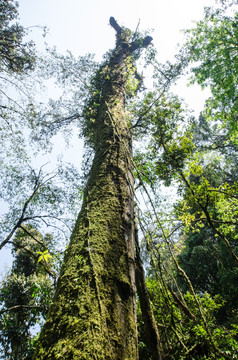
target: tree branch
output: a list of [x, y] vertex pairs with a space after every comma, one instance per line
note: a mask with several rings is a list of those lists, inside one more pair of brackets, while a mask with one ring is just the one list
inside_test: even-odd
[[[11, 243], [18, 248], [22, 249], [28, 253], [28, 255], [34, 259], [34, 260], [38, 262], [38, 256], [37, 256], [30, 250], [24, 246], [21, 245], [15, 242], [8, 242]], [[45, 263], [41, 261], [42, 262], [39, 262], [40, 265], [44, 267], [45, 271], [55, 280], [57, 278], [57, 274], [53, 271], [50, 270], [46, 265], [46, 263]]]
[[121, 33], [122, 28], [119, 26], [114, 17], [110, 17], [109, 22], [112, 27], [113, 27], [117, 34], [118, 35], [122, 34]]
[[17, 305], [13, 306], [7, 309], [4, 309], [0, 310], [0, 315], [6, 312], [13, 311], [24, 308], [29, 309], [40, 309], [44, 308], [41, 306], [33, 305], [34, 306], [27, 305]]

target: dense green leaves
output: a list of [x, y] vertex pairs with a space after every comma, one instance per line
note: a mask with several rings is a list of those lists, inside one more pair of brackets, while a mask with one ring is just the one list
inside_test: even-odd
[[[224, 10], [206, 9], [205, 18], [198, 23], [196, 28], [188, 32], [188, 41], [181, 60], [181, 66], [192, 64], [192, 81], [210, 87], [212, 95], [207, 101], [203, 114], [197, 119], [184, 110], [182, 102], [166, 94], [150, 93], [134, 108], [137, 120], [133, 129], [144, 142], [134, 154], [138, 177], [138, 188], [147, 195], [146, 210], [138, 213], [146, 249], [144, 256], [149, 273], [153, 275], [154, 288], [158, 288], [158, 299], [152, 303], [158, 303], [158, 323], [163, 345], [168, 357], [201, 359], [224, 358], [231, 359], [237, 357], [237, 308], [238, 294], [236, 289], [238, 257], [237, 228], [238, 223], [237, 214], [238, 209], [237, 188], [237, 26], [237, 13], [229, 9], [229, 17]], [[171, 207], [164, 207], [159, 193], [161, 182], [174, 191], [177, 187], [177, 197], [171, 201]], [[146, 351], [142, 342], [141, 349], [144, 358]], [[174, 349], [167, 339], [173, 339]], [[139, 327], [140, 332], [143, 338], [143, 328]], [[166, 313], [167, 317], [161, 322]], [[195, 315], [196, 322], [191, 315]]]
[[37, 260], [37, 250], [42, 250], [52, 246], [52, 237], [49, 233], [44, 237], [36, 230], [32, 226], [28, 226], [18, 231], [14, 239], [14, 245], [13, 250], [14, 260], [13, 265], [11, 270], [1, 282], [0, 295], [1, 308], [0, 313], [0, 353], [5, 358], [22, 360], [31, 359], [35, 341], [34, 336], [35, 331], [32, 331], [36, 325], [42, 323], [47, 313], [53, 294], [53, 283], [47, 274], [44, 267]]
[[16, 1], [12, 0], [4, 1], [6, 0], [1, 0], [0, 5], [0, 68], [0, 72], [6, 72], [21, 73], [27, 71], [33, 67], [35, 58], [33, 42], [28, 42], [24, 43], [23, 38], [26, 33], [26, 31], [22, 26], [17, 23], [12, 23], [17, 19], [18, 15], [17, 6], [18, 6]]
[[234, 8], [232, 14], [231, 7], [228, 11], [221, 9], [206, 8], [205, 19], [197, 23], [197, 27], [187, 32], [189, 36], [189, 40], [187, 46], [189, 53], [190, 61], [196, 65], [191, 69], [194, 74], [192, 78], [192, 82], [197, 82], [203, 86], [209, 86], [211, 90], [212, 96], [207, 102], [205, 112], [208, 120], [218, 120], [223, 128], [228, 128], [232, 141], [237, 144], [237, 119], [238, 99], [237, 94], [238, 72], [238, 50], [237, 46], [238, 40], [238, 15]]
[[[232, 359], [236, 357], [238, 352], [238, 348], [236, 340], [237, 332], [237, 327], [235, 326], [228, 331], [224, 326], [217, 325], [216, 318], [217, 314], [222, 309], [224, 304], [219, 296], [212, 298], [207, 292], [200, 296], [198, 294], [195, 299], [189, 292], [185, 293], [181, 301], [175, 297], [172, 289], [168, 290], [163, 284], [151, 278], [147, 279], [147, 286], [150, 292], [152, 302], [164, 350], [164, 359], [198, 359]], [[140, 307], [138, 312], [139, 328], [139, 348], [141, 358], [149, 358], [149, 354], [145, 344], [145, 335], [143, 332], [143, 323], [141, 319]], [[200, 310], [206, 319], [205, 324], [201, 316]], [[197, 307], [197, 300], [200, 304], [200, 308]], [[189, 311], [189, 313], [186, 312], [186, 306]]]

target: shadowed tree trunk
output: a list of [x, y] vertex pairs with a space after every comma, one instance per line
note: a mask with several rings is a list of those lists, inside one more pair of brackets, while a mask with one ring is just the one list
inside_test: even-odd
[[145, 274], [140, 254], [138, 235], [138, 230], [136, 225], [135, 227], [135, 235], [136, 257], [135, 261], [136, 265], [136, 286], [139, 299], [143, 322], [144, 322], [144, 326], [146, 337], [146, 343], [151, 356], [151, 360], [162, 360], [163, 358], [162, 353], [163, 355], [162, 346], [158, 330], [153, 311], [150, 299], [150, 296], [146, 286], [146, 281]]
[[116, 48], [112, 53], [109, 60], [98, 72], [98, 77], [100, 85], [97, 108], [92, 130], [92, 135], [95, 151], [94, 159], [85, 191], [83, 204], [74, 229], [69, 246], [66, 252], [61, 274], [57, 285], [56, 294], [46, 322], [42, 330], [34, 358], [38, 360], [45, 359], [101, 359], [134, 360], [138, 359], [136, 320], [135, 287], [133, 189], [132, 156], [131, 138], [127, 125], [125, 115], [125, 103], [128, 68], [132, 54], [140, 49], [149, 45], [152, 39], [149, 35], [143, 39], [130, 41], [130, 30], [121, 28], [112, 17], [109, 22], [116, 32]]

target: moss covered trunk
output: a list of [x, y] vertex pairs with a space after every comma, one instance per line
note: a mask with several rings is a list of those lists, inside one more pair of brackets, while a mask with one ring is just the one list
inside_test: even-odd
[[138, 43], [130, 42], [127, 30], [121, 28], [111, 17], [111, 24], [116, 31], [117, 37], [117, 44], [108, 61], [100, 70], [98, 74], [101, 88], [97, 92], [96, 96], [100, 103], [94, 105], [97, 109], [92, 134], [95, 150], [95, 156], [85, 191], [83, 204], [74, 229], [69, 246], [66, 252], [63, 266], [57, 286], [55, 298], [46, 322], [41, 333], [34, 359], [101, 359], [134, 360], [138, 359], [136, 320], [135, 291], [134, 244], [133, 191], [132, 152], [130, 133], [127, 126], [125, 115], [125, 107], [126, 87], [128, 76], [128, 61], [136, 49], [147, 46], [151, 38]]

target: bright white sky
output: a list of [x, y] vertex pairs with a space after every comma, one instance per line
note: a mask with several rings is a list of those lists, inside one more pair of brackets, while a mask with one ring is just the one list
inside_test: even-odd
[[[165, 59], [174, 54], [176, 45], [181, 39], [180, 29], [191, 27], [193, 20], [198, 20], [202, 17], [204, 6], [208, 6], [215, 3], [215, 0], [103, 0], [19, 0], [19, 8], [21, 23], [26, 26], [43, 25], [49, 27], [50, 31], [46, 41], [51, 45], [56, 45], [59, 51], [70, 49], [75, 56], [82, 55], [88, 52], [94, 53], [99, 56], [103, 55], [108, 49], [114, 47], [114, 31], [109, 25], [109, 16], [114, 16], [119, 23], [134, 31], [140, 19], [140, 29], [154, 29], [153, 37], [155, 45], [159, 51], [161, 58]], [[38, 32], [34, 29], [33, 36]]]
[[[109, 20], [110, 16], [114, 16], [119, 24], [126, 26], [132, 30], [136, 29], [139, 19], [140, 21], [140, 30], [154, 29], [153, 35], [153, 42], [158, 51], [159, 57], [159, 61], [171, 60], [176, 51], [176, 45], [183, 42], [183, 36], [180, 30], [188, 28], [193, 26], [193, 21], [203, 18], [203, 7], [215, 4], [215, 0], [95, 0], [19, 0], [20, 23], [25, 27], [29, 27], [37, 25], [49, 27], [49, 32], [46, 38], [42, 40], [41, 31], [33, 27], [30, 35], [36, 43], [37, 47], [41, 47], [45, 41], [51, 46], [56, 46], [59, 52], [64, 52], [69, 49], [76, 57], [88, 53], [96, 53], [96, 60], [100, 60], [103, 54], [109, 49], [114, 47], [115, 41], [115, 32], [109, 25]], [[188, 88], [183, 84], [178, 91], [180, 97], [184, 97], [187, 103], [198, 112], [202, 109], [205, 94], [198, 87]], [[5, 250], [0, 253], [0, 274], [9, 262], [9, 251]]]
[[[47, 26], [49, 32], [45, 40], [41, 36], [41, 31], [33, 27], [31, 35], [39, 47], [45, 41], [51, 46], [55, 45], [60, 53], [70, 49], [74, 56], [84, 55], [87, 53], [92, 53], [96, 54], [96, 59], [101, 60], [102, 55], [107, 51], [115, 46], [115, 32], [109, 25], [109, 20], [110, 16], [114, 16], [119, 24], [123, 25], [133, 30], [135, 30], [140, 20], [140, 30], [152, 29], [153, 42], [158, 51], [159, 61], [171, 60], [176, 52], [176, 47], [179, 42], [182, 43], [184, 38], [181, 30], [194, 26], [194, 21], [202, 19], [204, 6], [214, 5], [217, 0], [98, 0], [19, 0], [20, 21], [24, 26], [28, 27], [36, 25]], [[185, 100], [198, 114], [200, 112], [204, 98], [207, 94], [201, 92], [200, 88], [187, 89], [184, 82], [183, 87], [179, 92], [179, 96], [185, 98]]]

